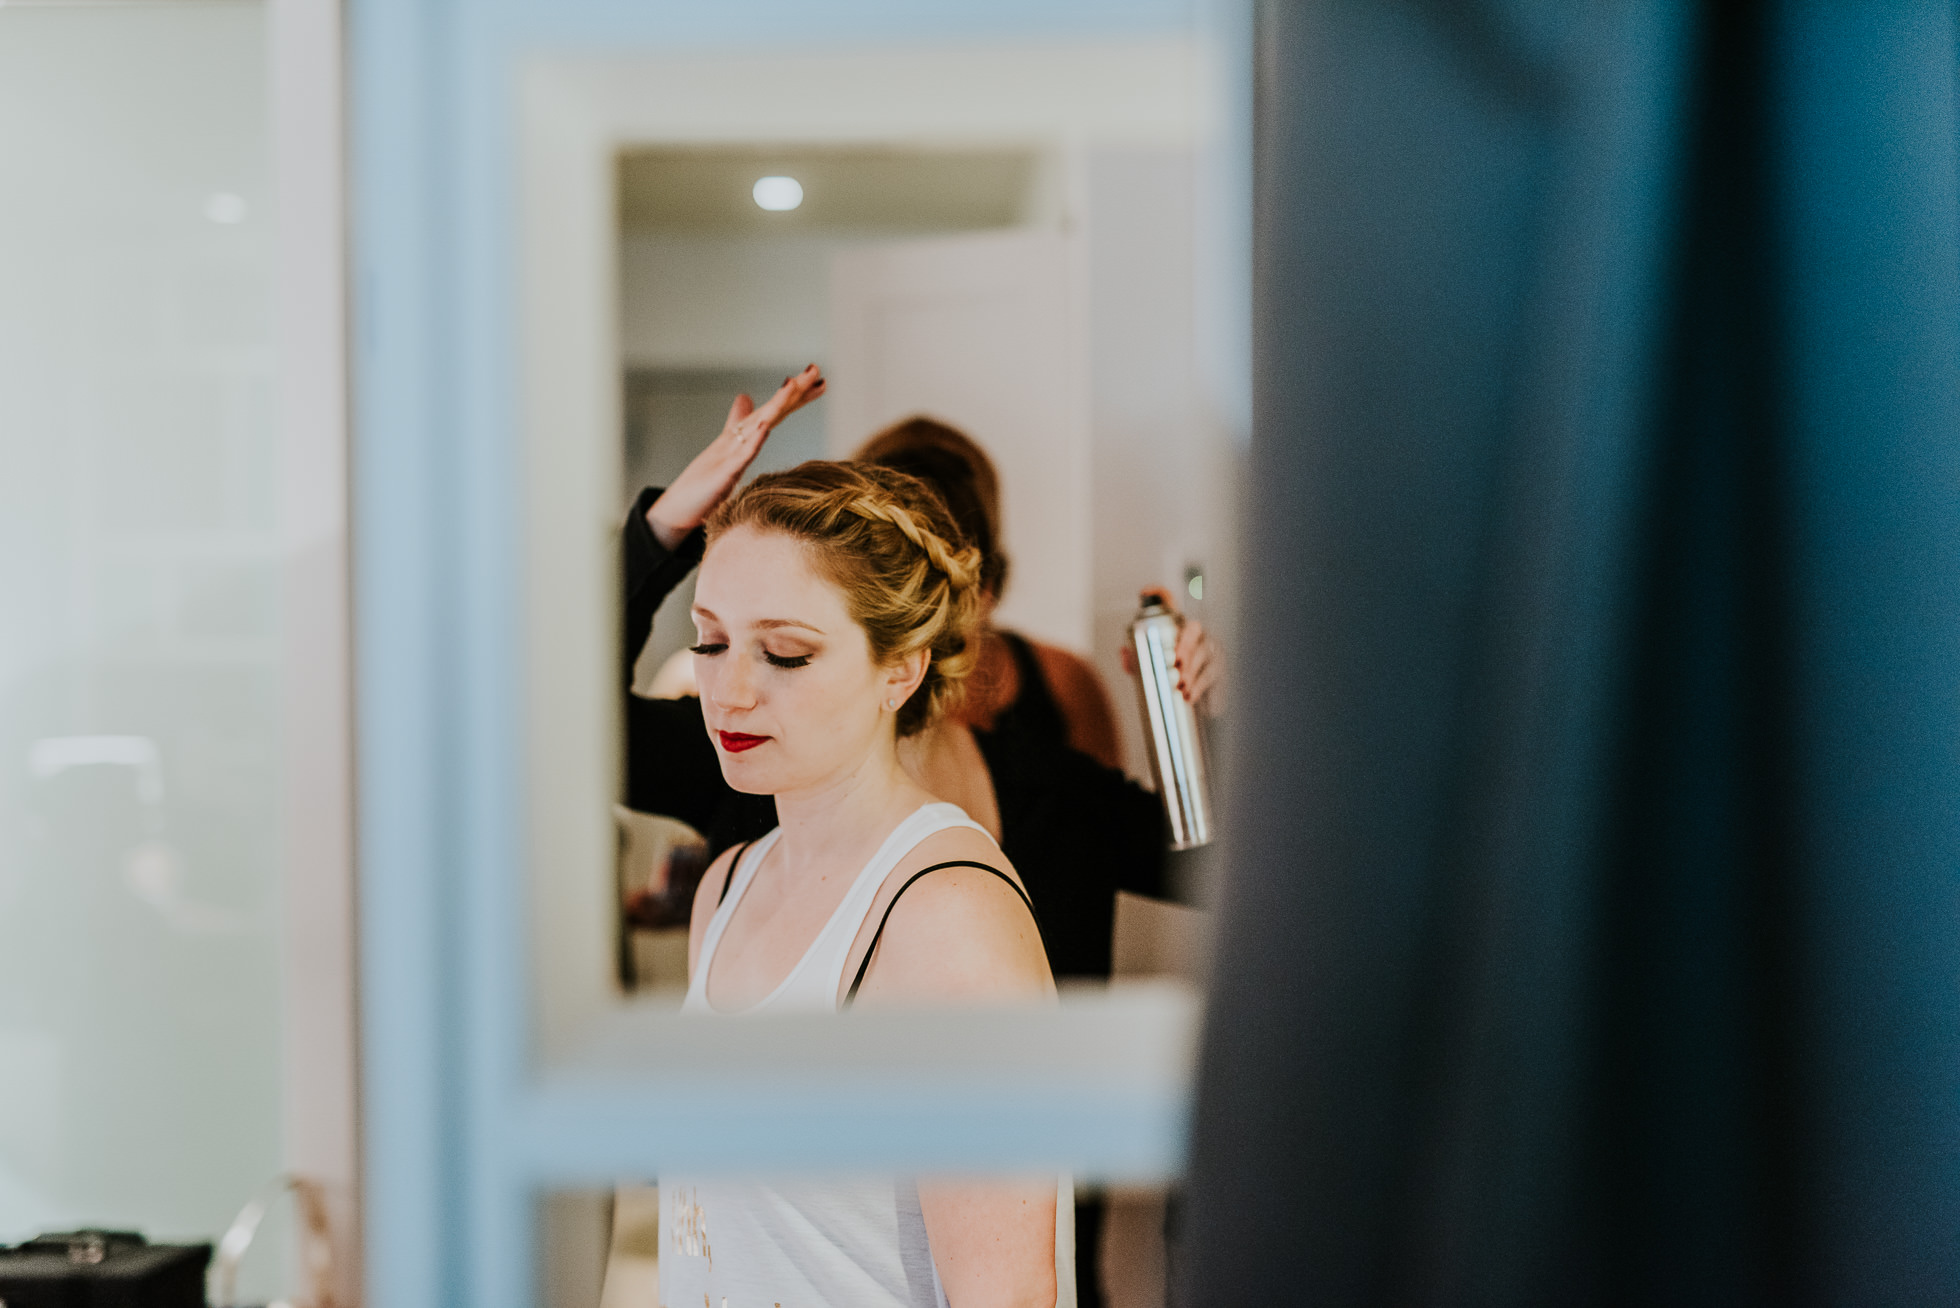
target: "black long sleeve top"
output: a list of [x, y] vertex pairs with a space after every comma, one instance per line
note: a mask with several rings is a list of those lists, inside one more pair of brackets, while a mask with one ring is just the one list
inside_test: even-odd
[[[1115, 898], [1118, 889], [1160, 897], [1165, 891], [1167, 827], [1160, 801], [1119, 772], [1059, 742], [1012, 729], [974, 733], [994, 785], [1002, 826], [1002, 849], [1019, 873], [1033, 901], [1053, 971], [1057, 976], [1108, 977]], [[704, 541], [698, 529], [672, 552], [660, 546], [645, 516], [659, 489], [650, 487], [639, 495], [622, 530], [620, 575], [623, 595], [621, 667], [627, 741], [626, 806], [675, 817], [703, 832], [714, 852], [767, 833], [777, 822], [773, 797], [736, 792], [724, 779], [697, 699], [653, 700], [631, 693], [633, 667], [661, 603], [700, 560]]]

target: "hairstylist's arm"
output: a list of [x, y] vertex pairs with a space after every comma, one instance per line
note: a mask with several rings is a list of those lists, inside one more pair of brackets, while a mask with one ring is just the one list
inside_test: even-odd
[[826, 382], [814, 363], [799, 374], [786, 380], [776, 393], [758, 409], [747, 394], [736, 396], [721, 433], [693, 459], [675, 481], [648, 508], [646, 517], [657, 541], [668, 550], [676, 549], [736, 488], [776, 424], [823, 393]]

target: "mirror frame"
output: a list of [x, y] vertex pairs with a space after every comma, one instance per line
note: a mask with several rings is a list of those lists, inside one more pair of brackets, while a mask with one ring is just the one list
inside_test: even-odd
[[[353, 28], [357, 327], [355, 503], [364, 1089], [370, 1304], [521, 1304], [535, 1283], [535, 1196], [671, 1167], [1003, 1170], [1035, 1163], [1117, 1181], [1172, 1176], [1180, 1164], [1200, 1005], [1188, 987], [1123, 985], [1036, 1013], [865, 1013], [836, 1018], [704, 1025], [621, 997], [612, 973], [613, 561], [621, 454], [613, 157], [622, 145], [776, 138], [891, 140], [892, 87], [869, 94], [852, 54], [831, 49], [759, 56], [675, 47], [664, 21], [742, 29], [740, 16], [627, 16], [600, 0], [458, 13], [376, 2], [357, 6]], [[1181, 7], [1120, 17], [1100, 40], [1056, 39], [1047, 9], [1021, 14], [1023, 42], [924, 44], [904, 51], [928, 115], [906, 122], [906, 140], [1201, 140], [1224, 101], [1218, 54]], [[1002, 59], [1020, 59], [1022, 121], [1002, 121], [992, 83]], [[890, 41], [891, 15], [864, 11], [863, 40]], [[571, 44], [662, 53], [542, 55]], [[988, 17], [976, 39], [999, 39], [1000, 6], [974, 3]], [[775, 96], [736, 96], [737, 73]], [[1161, 96], [1167, 75], [1189, 94]], [[823, 36], [850, 40], [850, 21]]]

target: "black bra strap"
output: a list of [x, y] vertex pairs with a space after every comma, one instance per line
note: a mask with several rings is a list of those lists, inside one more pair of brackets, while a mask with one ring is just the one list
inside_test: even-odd
[[748, 840], [735, 847], [735, 852], [718, 897], [717, 908], [725, 901], [742, 859], [754, 840]]
[[843, 1006], [850, 1006], [862, 984], [892, 911], [899, 899], [911, 885], [932, 872], [953, 867], [971, 867], [988, 872], [1004, 881], [1021, 899], [1036, 922], [1039, 932], [1039, 920], [1031, 901], [1023, 888], [1004, 872], [987, 864], [963, 860], [954, 860], [933, 865], [914, 874], [902, 885], [889, 902], [843, 1002]]

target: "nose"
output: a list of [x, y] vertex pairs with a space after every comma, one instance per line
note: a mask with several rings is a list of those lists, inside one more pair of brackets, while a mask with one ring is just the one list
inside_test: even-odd
[[708, 681], [707, 690], [709, 701], [718, 709], [738, 711], [754, 708], [756, 701], [756, 685], [751, 661], [732, 650], [716, 661], [715, 675]]

